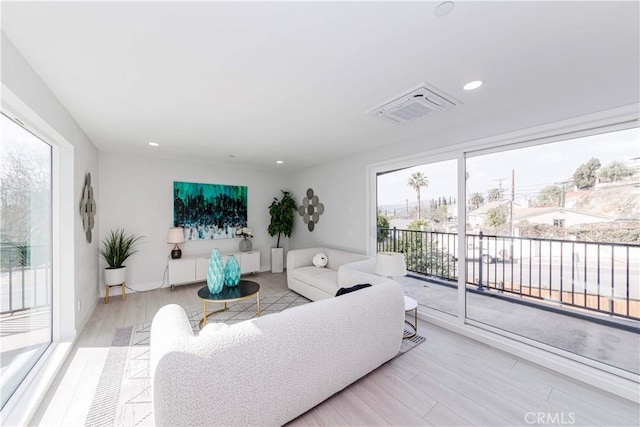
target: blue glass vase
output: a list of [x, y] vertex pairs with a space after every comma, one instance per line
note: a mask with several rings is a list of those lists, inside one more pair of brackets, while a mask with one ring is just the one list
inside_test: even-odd
[[233, 287], [237, 286], [240, 280], [241, 272], [240, 266], [237, 259], [234, 255], [229, 255], [226, 261], [224, 273], [224, 282], [226, 286]]
[[224, 269], [222, 264], [222, 260], [219, 251], [213, 248], [210, 260], [207, 277], [207, 284], [210, 294], [217, 294], [221, 292], [223, 288], [224, 284]]

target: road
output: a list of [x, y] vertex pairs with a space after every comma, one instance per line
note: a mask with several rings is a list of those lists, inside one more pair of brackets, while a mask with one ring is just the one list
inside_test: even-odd
[[501, 282], [508, 287], [510, 283], [520, 284], [536, 288], [569, 291], [582, 292], [586, 289], [588, 294], [610, 296], [613, 288], [613, 295], [617, 298], [626, 298], [628, 289], [630, 299], [640, 300], [640, 268], [636, 265], [614, 265], [613, 270], [610, 265], [601, 265], [599, 275], [597, 263], [588, 263], [585, 270], [585, 264], [578, 262], [572, 266], [571, 261], [560, 263], [560, 260], [534, 257], [518, 259], [515, 263], [498, 261], [489, 264], [477, 261], [467, 261], [467, 281], [477, 283], [480, 276], [480, 268], [482, 268], [482, 281], [485, 285], [488, 281], [493, 284]]

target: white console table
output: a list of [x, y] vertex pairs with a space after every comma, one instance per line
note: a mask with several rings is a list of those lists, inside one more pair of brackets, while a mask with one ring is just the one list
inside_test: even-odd
[[[168, 264], [168, 281], [172, 290], [178, 285], [202, 281], [206, 281], [210, 258], [210, 255], [185, 257], [178, 259], [169, 259]], [[234, 255], [240, 264], [241, 274], [254, 273], [259, 272], [260, 268], [260, 251], [251, 251], [247, 252], [220, 252], [222, 262], [225, 266], [228, 255]]]

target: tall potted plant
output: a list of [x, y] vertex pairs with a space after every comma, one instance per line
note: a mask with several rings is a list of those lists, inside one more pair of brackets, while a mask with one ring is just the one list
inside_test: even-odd
[[127, 235], [124, 229], [118, 229], [116, 230], [111, 230], [102, 242], [102, 247], [99, 251], [100, 255], [108, 265], [105, 269], [105, 285], [117, 285], [125, 282], [126, 272], [126, 267], [124, 263], [130, 256], [137, 252], [136, 247], [139, 241], [144, 236]]
[[278, 235], [276, 247], [271, 249], [271, 269], [273, 273], [279, 273], [283, 272], [283, 248], [280, 248], [280, 238], [282, 234], [286, 237], [290, 237], [294, 226], [294, 216], [297, 209], [296, 204], [291, 192], [282, 190], [282, 197], [279, 201], [275, 196], [268, 209], [271, 219], [270, 223], [268, 227], [268, 232], [272, 237]]

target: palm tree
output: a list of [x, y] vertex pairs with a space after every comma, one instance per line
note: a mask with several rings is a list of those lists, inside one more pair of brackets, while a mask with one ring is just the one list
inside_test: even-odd
[[482, 194], [480, 193], [473, 193], [471, 196], [470, 200], [470, 204], [476, 208], [476, 209], [480, 207], [479, 206], [483, 204], [485, 200]]
[[493, 188], [488, 191], [488, 195], [487, 197], [490, 202], [502, 200], [503, 199], [504, 191], [502, 188]]
[[411, 175], [408, 181], [408, 185], [414, 189], [417, 194], [418, 208], [418, 220], [421, 215], [421, 195], [420, 193], [421, 187], [428, 187], [429, 181], [427, 177], [421, 172], [415, 172], [411, 174]]

